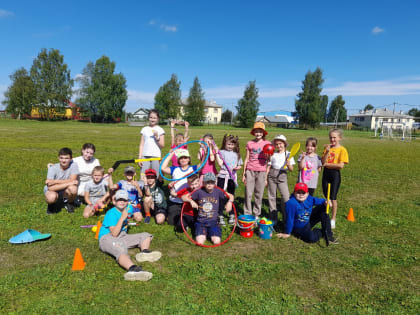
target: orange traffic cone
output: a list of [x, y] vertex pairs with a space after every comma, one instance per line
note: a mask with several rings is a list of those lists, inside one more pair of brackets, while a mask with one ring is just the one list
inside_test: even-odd
[[84, 270], [86, 263], [83, 259], [81, 252], [79, 248], [76, 248], [75, 255], [74, 254], [74, 259], [73, 263], [72, 268], [73, 271], [78, 270]]
[[353, 222], [355, 222], [354, 214], [353, 212], [353, 208], [350, 208], [349, 212], [347, 216], [347, 220]]
[[97, 224], [97, 231], [96, 229], [95, 239], [98, 239], [99, 232], [101, 228], [102, 224], [101, 221], [98, 221]]

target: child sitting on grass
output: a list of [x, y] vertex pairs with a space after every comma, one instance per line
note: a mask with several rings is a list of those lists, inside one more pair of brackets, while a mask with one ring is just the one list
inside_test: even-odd
[[189, 227], [193, 230], [196, 216], [196, 213], [189, 202], [191, 199], [190, 195], [192, 192], [200, 187], [199, 182], [199, 174], [194, 174], [187, 178], [188, 186], [184, 188], [177, 192], [177, 196], [184, 201], [184, 209], [182, 217], [179, 218], [177, 226], [177, 231], [182, 232], [181, 219], [183, 224], [186, 231]]
[[115, 207], [109, 210], [106, 214], [98, 236], [99, 242], [99, 247], [101, 251], [115, 257], [120, 266], [127, 270], [124, 276], [125, 279], [131, 281], [137, 280], [144, 281], [150, 280], [153, 276], [151, 272], [143, 271], [141, 267], [133, 263], [128, 253], [128, 248], [140, 248], [141, 252], [136, 255], [137, 262], [154, 262], [160, 259], [162, 254], [158, 251], [150, 251], [149, 249], [153, 236], [146, 232], [129, 235], [127, 233], [128, 217], [133, 215], [134, 219], [141, 220], [141, 215], [139, 218], [139, 212], [132, 214], [132, 208], [129, 204], [128, 192], [124, 190], [118, 190], [115, 195]]
[[74, 207], [73, 202], [77, 195], [78, 177], [79, 171], [77, 165], [72, 160], [72, 151], [68, 148], [61, 148], [58, 154], [59, 158], [59, 163], [57, 163], [48, 168], [47, 178], [45, 182], [44, 192], [46, 201], [48, 205], [47, 210], [47, 214], [53, 214], [59, 212], [63, 204], [68, 213], [74, 213]]
[[124, 170], [124, 175], [126, 179], [124, 180], [120, 180], [117, 184], [113, 185], [112, 174], [114, 170], [111, 167], [108, 172], [109, 174], [109, 188], [117, 190], [123, 190], [127, 191], [129, 198], [129, 202], [133, 207], [135, 212], [139, 212], [141, 217], [141, 204], [140, 202], [143, 195], [142, 190], [140, 187], [139, 182], [135, 181], [135, 177], [136, 173], [134, 166], [127, 166]]
[[217, 188], [215, 190], [216, 180], [216, 176], [212, 173], [206, 173], [203, 178], [203, 187], [200, 189], [192, 193], [190, 197], [185, 200], [190, 203], [192, 207], [198, 209], [197, 220], [195, 224], [196, 243], [203, 244], [209, 236], [213, 244], [219, 244], [221, 241], [221, 229], [218, 225], [217, 220], [218, 222], [219, 207], [226, 204], [226, 212], [230, 212], [232, 208], [233, 195], [228, 194]]
[[92, 179], [85, 184], [84, 189], [85, 193], [84, 198], [87, 205], [84, 210], [83, 215], [86, 218], [93, 216], [96, 212], [105, 207], [105, 205], [109, 202], [110, 198], [110, 193], [108, 190], [108, 182], [104, 180], [104, 168], [101, 166], [95, 166], [92, 172]]
[[145, 215], [144, 223], [150, 223], [151, 211], [152, 210], [155, 217], [156, 224], [164, 224], [167, 214], [167, 204], [163, 190], [157, 186], [157, 172], [153, 169], [147, 169], [145, 172], [146, 179], [146, 183], [143, 188], [143, 204]]
[[[309, 194], [307, 185], [304, 183], [297, 183], [294, 189], [294, 193], [286, 203], [286, 217], [285, 232], [276, 235], [280, 238], [289, 238], [291, 234], [292, 234], [306, 242], [311, 243], [317, 242], [321, 237], [325, 238], [327, 245], [331, 243], [336, 244], [338, 243], [331, 230], [331, 225], [329, 216], [326, 212], [326, 204], [328, 202], [324, 199], [313, 197]], [[311, 229], [320, 221], [322, 229]]]

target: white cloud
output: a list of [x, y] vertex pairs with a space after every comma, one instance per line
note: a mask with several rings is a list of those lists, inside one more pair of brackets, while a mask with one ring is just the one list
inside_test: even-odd
[[372, 30], [372, 34], [377, 35], [381, 33], [385, 32], [385, 29], [378, 27], [380, 26], [375, 26]]
[[9, 17], [14, 16], [14, 13], [6, 10], [0, 9], [0, 18], [5, 18]]
[[155, 25], [156, 23], [156, 21], [154, 20], [150, 20], [149, 23], [149, 25]]
[[410, 78], [399, 78], [391, 80], [373, 81], [349, 82], [345, 82], [341, 85], [336, 87], [331, 87], [323, 89], [323, 92], [332, 95], [357, 96], [370, 96], [413, 95], [420, 95], [420, 78], [416, 77], [412, 77]]
[[166, 32], [177, 32], [178, 30], [179, 29], [175, 26], [163, 24], [161, 24], [160, 27], [160, 29], [164, 30]]
[[74, 81], [75, 80], [81, 79], [85, 77], [85, 75], [84, 75], [80, 73], [78, 74], [74, 77]]
[[136, 101], [142, 103], [150, 104], [154, 102], [155, 93], [149, 92], [139, 91], [127, 89], [128, 95], [128, 100], [131, 101]]

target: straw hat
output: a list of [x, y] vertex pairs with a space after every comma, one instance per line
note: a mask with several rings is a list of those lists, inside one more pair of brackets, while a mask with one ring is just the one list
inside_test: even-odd
[[265, 137], [268, 133], [265, 129], [265, 127], [264, 123], [259, 121], [260, 122], [255, 122], [253, 128], [250, 133], [253, 135], [254, 135], [255, 128], [256, 129], [262, 129]]

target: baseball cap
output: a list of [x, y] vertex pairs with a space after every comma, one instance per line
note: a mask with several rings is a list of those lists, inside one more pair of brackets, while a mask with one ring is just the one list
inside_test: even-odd
[[124, 170], [124, 174], [130, 172], [135, 173], [136, 171], [134, 167], [132, 166], [126, 166]]
[[214, 173], [208, 172], [210, 173], [206, 173], [203, 178], [203, 182], [207, 182], [211, 181], [216, 182], [216, 177]]
[[157, 173], [156, 172], [154, 169], [148, 169], [145, 171], [145, 175], [148, 176], [156, 176]]
[[297, 183], [294, 188], [294, 192], [300, 191], [304, 191], [306, 193], [308, 192], [308, 188], [306, 184], [304, 183]]
[[128, 192], [124, 190], [118, 190], [115, 195], [115, 200], [120, 200], [122, 199], [128, 201]]
[[182, 157], [190, 157], [189, 151], [185, 149], [179, 149], [176, 151], [176, 155], [178, 159]]

